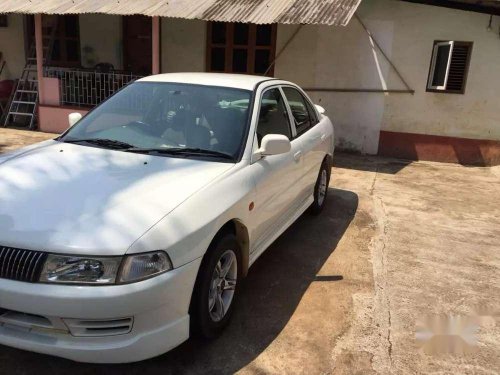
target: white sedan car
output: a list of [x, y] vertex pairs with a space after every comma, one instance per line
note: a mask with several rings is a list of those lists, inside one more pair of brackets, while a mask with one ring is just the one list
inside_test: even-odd
[[[130, 84], [82, 118], [60, 137], [0, 156], [0, 344], [85, 362], [114, 363], [138, 361], [161, 354], [180, 344], [195, 332], [207, 338], [216, 336], [228, 323], [241, 282], [256, 259], [306, 210], [319, 214], [327, 197], [333, 152], [333, 126], [321, 107], [314, 105], [303, 91], [293, 83], [265, 77], [201, 73], [153, 75]], [[71, 114], [70, 123], [78, 119], [78, 114]]]

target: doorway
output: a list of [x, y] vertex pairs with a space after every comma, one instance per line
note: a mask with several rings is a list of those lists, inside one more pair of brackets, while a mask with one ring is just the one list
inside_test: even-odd
[[151, 17], [135, 15], [131, 16], [123, 16], [123, 53], [124, 69], [138, 75], [150, 75], [152, 72], [152, 21]]

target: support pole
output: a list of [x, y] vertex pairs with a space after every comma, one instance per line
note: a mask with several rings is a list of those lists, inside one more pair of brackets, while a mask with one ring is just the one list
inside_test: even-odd
[[160, 17], [154, 16], [152, 19], [152, 74], [159, 74], [160, 72], [160, 33]]
[[413, 94], [415, 92], [414, 91], [403, 77], [395, 65], [382, 48], [376, 39], [371, 32], [366, 26], [356, 12], [354, 16], [358, 21], [378, 49], [386, 60], [388, 62], [407, 89], [407, 91]]
[[276, 63], [278, 59], [288, 46], [294, 39], [303, 26], [303, 24], [300, 24], [299, 26], [290, 37], [286, 42], [281, 49], [276, 55], [275, 57], [266, 70], [264, 74], [266, 77], [269, 72], [270, 72], [272, 68]]
[[36, 57], [37, 76], [38, 84], [38, 98], [40, 104], [44, 104], [43, 75], [43, 66], [44, 62], [43, 49], [43, 42], [42, 19], [42, 14], [35, 14], [34, 17], [35, 35]]

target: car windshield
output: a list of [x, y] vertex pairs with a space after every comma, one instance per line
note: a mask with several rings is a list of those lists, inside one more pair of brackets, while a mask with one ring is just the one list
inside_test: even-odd
[[155, 152], [159, 155], [181, 154], [186, 157], [207, 156], [225, 156], [230, 159], [237, 159], [242, 147], [246, 132], [251, 91], [239, 89], [188, 84], [151, 82], [136, 82], [128, 86], [89, 113], [61, 137], [59, 141], [94, 145], [100, 147], [147, 153]]

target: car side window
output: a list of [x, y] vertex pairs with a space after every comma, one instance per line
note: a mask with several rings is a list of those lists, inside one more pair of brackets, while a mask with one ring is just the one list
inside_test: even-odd
[[310, 108], [310, 105], [299, 91], [291, 87], [282, 87], [291, 110], [294, 119], [297, 132], [297, 137], [304, 133], [318, 122], [314, 113], [314, 112], [311, 113], [312, 108]]
[[312, 126], [316, 125], [319, 122], [316, 111], [315, 110], [309, 100], [308, 100], [304, 98], [309, 114], [311, 120]]
[[264, 136], [270, 134], [277, 134], [284, 135], [291, 139], [291, 128], [288, 117], [284, 100], [279, 89], [277, 87], [266, 91], [263, 95], [261, 100], [257, 128], [257, 136], [259, 147]]

